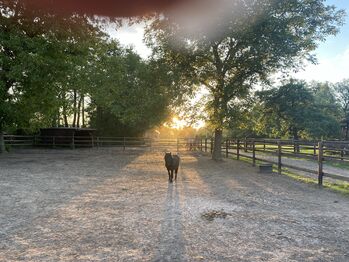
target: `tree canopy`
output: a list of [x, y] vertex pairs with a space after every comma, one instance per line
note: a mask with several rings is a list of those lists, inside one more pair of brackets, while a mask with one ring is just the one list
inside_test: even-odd
[[[168, 86], [168, 79], [163, 68], [152, 62], [143, 60], [132, 50], [121, 46], [117, 41], [109, 39], [99, 26], [97, 19], [81, 15], [74, 14], [67, 16], [62, 16], [38, 9], [34, 10], [28, 9], [24, 1], [0, 1], [0, 131], [29, 133], [33, 133], [40, 127], [63, 126], [80, 127], [90, 125], [98, 127], [97, 123], [103, 122], [103, 116], [108, 115], [108, 123], [114, 122], [114, 124], [103, 127], [101, 132], [124, 135], [132, 133], [140, 135], [148, 128], [163, 122], [168, 115], [168, 107], [174, 93]], [[88, 118], [94, 120], [89, 123]], [[102, 116], [97, 111], [103, 112]]]
[[[164, 121], [169, 115], [168, 107], [171, 101], [172, 96], [171, 92], [161, 80], [162, 71], [149, 61], [144, 61], [136, 54], [131, 50], [123, 50], [114, 44], [108, 44], [104, 54], [100, 56], [101, 73], [99, 76], [99, 87], [91, 90], [91, 97], [92, 101], [90, 109], [93, 109], [91, 125], [97, 127], [100, 132], [104, 134], [118, 136], [123, 135], [134, 136], [141, 135], [150, 128]], [[117, 57], [114, 53], [118, 53]]]
[[73, 88], [79, 88], [83, 79], [82, 75], [87, 63], [92, 44], [101, 38], [101, 32], [89, 23], [88, 18], [79, 16], [69, 17], [56, 17], [48, 13], [34, 12], [29, 11], [20, 1], [12, 1], [5, 4], [1, 1], [0, 43], [1, 49], [0, 53], [1, 61], [0, 83], [1, 91], [1, 107], [5, 110], [0, 118], [0, 128], [35, 128], [36, 124], [43, 125], [57, 125], [59, 109], [65, 105], [65, 92]]
[[338, 100], [341, 107], [341, 111], [342, 123], [344, 123], [345, 129], [345, 139], [348, 140], [349, 138], [349, 79], [345, 79], [335, 85], [336, 95]]
[[316, 97], [312, 89], [309, 88], [305, 82], [295, 80], [291, 80], [278, 88], [274, 88], [264, 91], [257, 92], [257, 94], [262, 104], [263, 115], [261, 119], [269, 129], [274, 129], [270, 132], [282, 136], [292, 136], [293, 139], [298, 140], [301, 136], [311, 138], [329, 138], [338, 136], [339, 127], [336, 119], [323, 108], [324, 103], [319, 104], [315, 103]]
[[204, 85], [210, 92], [210, 100], [206, 106], [210, 122], [215, 128], [215, 147], [213, 159], [221, 159], [220, 149], [222, 134], [222, 129], [228, 124], [227, 117], [235, 102], [246, 95], [253, 84], [261, 81], [267, 82], [269, 76], [274, 72], [299, 68], [305, 60], [314, 62], [315, 58], [311, 52], [317, 47], [318, 41], [324, 40], [326, 36], [336, 34], [339, 26], [342, 22], [343, 13], [332, 6], [328, 6], [321, 0], [304, 1], [300, 0], [284, 1], [263, 0], [259, 1], [238, 1], [229, 1], [224, 6], [226, 10], [219, 10], [226, 14], [228, 9], [230, 13], [226, 20], [221, 20], [219, 15], [210, 18], [213, 24], [217, 24], [218, 31], [213, 35], [208, 35], [204, 28], [197, 28], [196, 33], [189, 35], [182, 32], [186, 32], [180, 25], [167, 16], [160, 16], [155, 19], [147, 31], [147, 41], [159, 63], [168, 65], [172, 73], [181, 72], [181, 77], [177, 83], [186, 91], [191, 93], [193, 86]]

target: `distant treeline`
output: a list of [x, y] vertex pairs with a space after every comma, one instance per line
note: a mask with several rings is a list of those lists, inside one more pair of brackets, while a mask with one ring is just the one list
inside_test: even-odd
[[232, 108], [229, 121], [228, 135], [232, 137], [259, 137], [282, 138], [305, 139], [344, 139], [348, 140], [349, 122], [349, 79], [335, 84], [314, 82], [308, 83], [298, 80], [292, 79], [283, 83], [276, 87], [265, 88], [264, 90], [255, 92]]
[[[275, 86], [265, 86], [262, 90], [252, 92], [244, 98], [237, 100], [230, 104], [229, 113], [225, 120], [227, 124], [224, 130], [224, 136], [231, 138], [265, 138], [302, 139], [325, 139], [348, 140], [349, 130], [349, 79], [336, 83], [306, 82], [301, 80], [292, 79]], [[214, 128], [208, 125], [199, 129], [188, 127], [176, 130], [165, 127], [158, 128], [160, 132], [159, 137], [212, 137], [214, 132]]]

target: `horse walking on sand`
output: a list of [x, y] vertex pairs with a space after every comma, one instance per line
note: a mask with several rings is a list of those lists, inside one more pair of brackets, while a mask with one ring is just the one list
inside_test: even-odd
[[166, 167], [168, 172], [170, 184], [171, 183], [173, 182], [173, 176], [175, 172], [175, 180], [177, 180], [177, 175], [179, 167], [180, 161], [180, 157], [177, 155], [172, 155], [171, 152], [169, 153], [165, 153], [165, 158], [164, 156], [165, 162], [165, 167]]

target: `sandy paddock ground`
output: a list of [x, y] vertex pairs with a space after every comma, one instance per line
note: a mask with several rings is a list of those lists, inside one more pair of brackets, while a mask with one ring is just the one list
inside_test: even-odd
[[182, 164], [177, 182], [169, 185], [163, 163], [163, 154], [159, 152], [133, 150], [101, 149], [97, 150], [35, 150], [12, 153], [0, 157], [0, 261], [344, 261], [349, 261], [349, 198], [345, 196], [296, 181], [284, 176], [258, 174], [255, 169], [246, 163], [229, 160], [219, 163], [212, 161], [208, 157], [192, 154], [182, 154]]

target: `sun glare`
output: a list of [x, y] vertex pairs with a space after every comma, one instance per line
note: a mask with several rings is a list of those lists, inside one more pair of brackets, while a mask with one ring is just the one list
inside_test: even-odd
[[173, 117], [171, 120], [171, 122], [165, 124], [165, 126], [175, 129], [182, 129], [190, 126], [196, 129], [199, 129], [204, 127], [205, 126], [205, 122], [200, 120], [201, 121], [196, 122], [193, 124], [192, 125], [185, 120], [181, 119], [180, 119], [177, 117]]
[[184, 120], [182, 120], [177, 117], [173, 117], [171, 122], [170, 126], [175, 129], [181, 129], [187, 126], [189, 124]]

